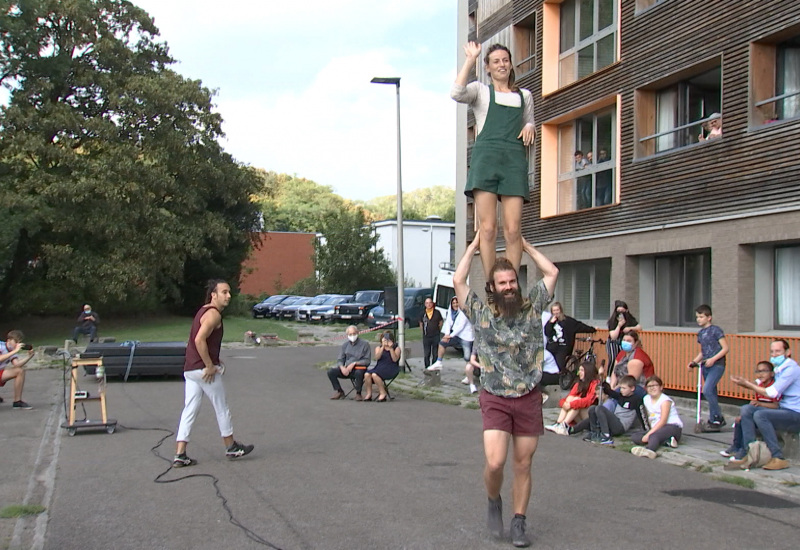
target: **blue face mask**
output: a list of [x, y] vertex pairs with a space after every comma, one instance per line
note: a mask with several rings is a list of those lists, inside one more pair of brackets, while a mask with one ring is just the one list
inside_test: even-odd
[[770, 357], [770, 362], [776, 367], [780, 366], [785, 360], [785, 356], [783, 355], [779, 355], [781, 356]]
[[626, 352], [629, 352], [633, 350], [634, 346], [633, 344], [627, 341], [622, 341], [620, 345], [621, 349]]

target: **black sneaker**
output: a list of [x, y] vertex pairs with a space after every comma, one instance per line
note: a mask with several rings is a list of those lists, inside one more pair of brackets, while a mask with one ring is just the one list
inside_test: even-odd
[[600, 439], [598, 438], [600, 437], [599, 432], [593, 431], [588, 431], [586, 435], [583, 437], [583, 441], [591, 442], [595, 442]]
[[614, 441], [611, 435], [612, 434], [602, 434], [598, 442], [603, 445], [614, 445]]
[[12, 406], [13, 409], [19, 409], [28, 410], [33, 409], [33, 407], [25, 402], [20, 400], [21, 401], [15, 401]]
[[712, 426], [716, 427], [718, 429], [723, 427], [727, 424], [726, 423], [725, 419], [722, 417], [717, 417], [717, 418], [712, 421], [712, 420], [709, 421], [709, 425]]
[[244, 445], [238, 442], [234, 441], [234, 443], [227, 449], [226, 454], [227, 459], [234, 459], [242, 457], [248, 454], [254, 450], [254, 445]]
[[497, 538], [502, 538], [504, 531], [502, 515], [502, 500], [499, 495], [497, 500], [488, 499], [488, 514], [487, 525], [491, 534]]
[[175, 454], [172, 465], [173, 468], [179, 468], [191, 466], [197, 464], [197, 461], [188, 457], [185, 453], [181, 454]]
[[516, 515], [512, 520], [510, 528], [510, 535], [512, 543], [515, 547], [527, 547], [531, 545], [531, 539], [525, 534], [526, 526], [525, 522], [526, 518], [523, 516]]

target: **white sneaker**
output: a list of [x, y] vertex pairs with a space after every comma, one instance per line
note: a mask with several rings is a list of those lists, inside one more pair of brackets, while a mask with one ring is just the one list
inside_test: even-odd
[[439, 359], [437, 361], [430, 365], [426, 370], [431, 371], [441, 371], [442, 369], [442, 363]]
[[478, 392], [478, 389], [476, 385], [474, 384], [470, 384], [470, 393], [473, 394]]
[[634, 446], [631, 450], [632, 454], [639, 457], [646, 457], [652, 459], [657, 458], [657, 454], [653, 451], [642, 446]]
[[678, 443], [675, 437], [671, 437], [667, 442], [667, 446], [671, 448], [676, 448], [678, 447]]
[[464, 377], [461, 381], [462, 384], [467, 385], [470, 383], [468, 378], [466, 377]]
[[565, 423], [562, 423], [557, 425], [555, 432], [558, 435], [565, 436], [569, 435], [568, 429]]
[[558, 427], [560, 427], [560, 425], [559, 423], [555, 423], [553, 424], [544, 426], [544, 429], [555, 433], [557, 432]]
[[542, 394], [542, 404], [545, 404], [549, 398], [550, 397], [548, 393], [543, 391]]

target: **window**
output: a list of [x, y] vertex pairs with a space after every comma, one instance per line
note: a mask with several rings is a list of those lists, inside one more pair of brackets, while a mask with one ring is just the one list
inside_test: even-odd
[[757, 125], [800, 117], [800, 34], [788, 38], [778, 37], [777, 42], [755, 43], [751, 46], [751, 88], [753, 92], [753, 121]]
[[559, 86], [562, 87], [571, 83], [615, 62], [617, 58], [617, 8], [615, 0], [564, 0], [560, 6], [559, 29]]
[[636, 0], [635, 11], [638, 15], [638, 13], [666, 0]]
[[696, 325], [694, 310], [698, 305], [710, 303], [711, 271], [710, 251], [696, 253], [655, 257], [655, 321], [657, 325], [670, 326], [692, 327]]
[[611, 259], [602, 259], [590, 261], [558, 264], [559, 272], [558, 284], [555, 293], [555, 299], [563, 304], [565, 314], [579, 319], [588, 320], [602, 320], [606, 319], [611, 309], [610, 293], [611, 277]]
[[558, 126], [558, 214], [607, 205], [614, 202], [615, 140], [614, 136], [616, 123], [615, 118], [616, 109], [614, 107], [598, 112], [590, 113]]
[[514, 59], [516, 60], [515, 71], [517, 78], [525, 74], [530, 72], [536, 68], [536, 12], [529, 16], [515, 25], [513, 29], [514, 43]]
[[775, 248], [775, 265], [774, 269], [775, 277], [775, 327], [783, 329], [800, 329], [800, 246], [788, 246]]
[[646, 156], [683, 147], [710, 139], [718, 134], [709, 134], [710, 125], [718, 125], [722, 130], [721, 107], [721, 65], [718, 58], [674, 75], [636, 91], [636, 115], [637, 135], [644, 136], [637, 140], [637, 156]]

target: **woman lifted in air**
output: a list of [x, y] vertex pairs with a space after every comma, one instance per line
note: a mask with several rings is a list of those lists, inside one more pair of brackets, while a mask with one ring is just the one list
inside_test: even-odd
[[506, 245], [506, 256], [518, 270], [520, 265], [522, 252], [520, 227], [523, 204], [529, 201], [527, 148], [534, 142], [535, 132], [533, 99], [530, 91], [518, 88], [515, 83], [515, 75], [509, 49], [501, 44], [495, 44], [489, 47], [484, 59], [485, 69], [492, 82], [488, 86], [478, 81], [467, 83], [481, 53], [481, 45], [470, 41], [464, 48], [466, 59], [451, 90], [451, 96], [456, 102], [470, 104], [475, 115], [477, 136], [473, 149], [465, 195], [473, 197], [479, 222], [481, 262], [487, 279], [495, 258], [497, 230], [497, 201], [501, 200], [504, 238]]

